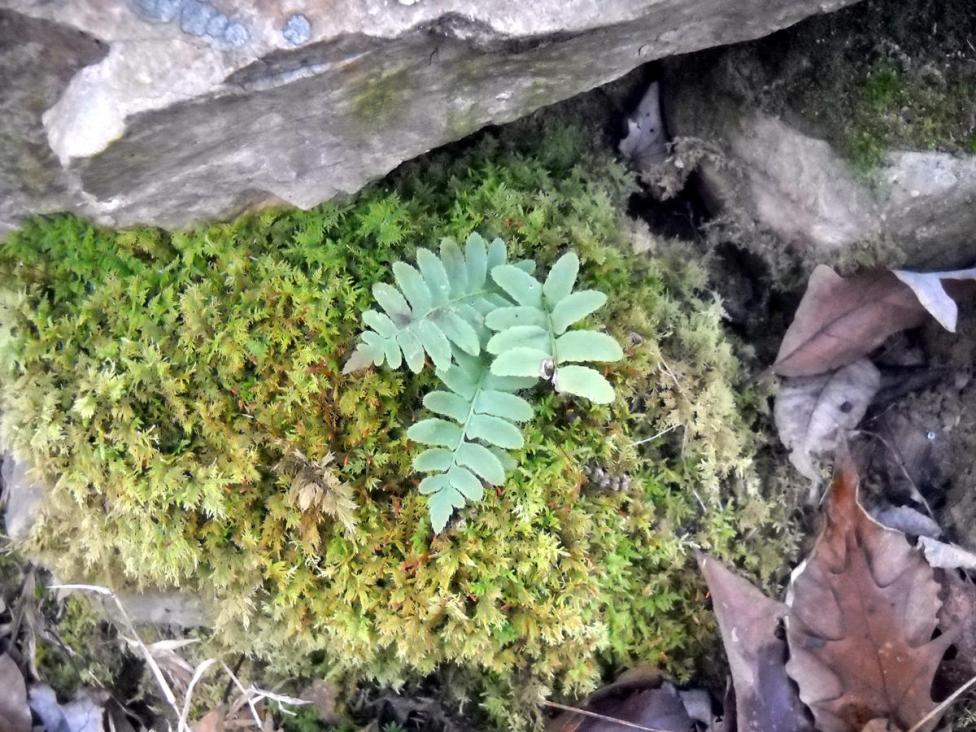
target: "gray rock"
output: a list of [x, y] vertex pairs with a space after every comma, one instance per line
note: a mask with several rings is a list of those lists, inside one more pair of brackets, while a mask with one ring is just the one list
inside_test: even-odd
[[895, 244], [894, 248], [879, 247], [879, 251], [901, 252], [905, 260], [887, 263], [916, 268], [951, 268], [973, 264], [972, 233], [976, 224], [976, 157], [936, 152], [891, 151], [877, 170], [859, 173], [826, 141], [807, 133], [810, 123], [791, 112], [789, 117], [763, 111], [757, 90], [778, 84], [776, 75], [755, 78], [754, 60], [746, 53], [729, 53], [695, 77], [692, 61], [672, 64], [668, 80], [669, 95], [664, 104], [667, 125], [672, 136], [699, 140], [720, 152], [720, 156], [705, 156], [699, 163], [705, 198], [717, 212], [746, 217], [813, 261], [821, 261], [852, 245], [866, 243]]
[[[174, 626], [182, 628], [190, 628], [208, 626], [212, 624], [212, 619], [208, 613], [206, 605], [199, 597], [178, 591], [120, 591], [116, 594], [130, 620], [137, 625]], [[107, 601], [104, 605], [109, 615], [119, 619], [117, 605]]]
[[7, 536], [14, 541], [22, 541], [27, 539], [39, 514], [44, 499], [48, 491], [46, 487], [31, 476], [28, 465], [7, 455], [3, 457], [0, 472], [2, 479], [2, 501]]
[[607, 0], [603, 2], [428, 0], [414, 4], [384, 0], [312, 0], [302, 5], [303, 24], [278, 5], [244, 0], [78, 0], [69, 4], [41, 0], [0, 0], [0, 89], [2, 145], [0, 156], [0, 228], [11, 228], [30, 213], [72, 210], [117, 227], [144, 222], [178, 228], [206, 218], [229, 216], [247, 207], [285, 202], [304, 208], [356, 190], [404, 161], [493, 123], [503, 123], [614, 79], [652, 59], [761, 36], [813, 14], [852, 4], [853, 0], [681, 0]]
[[778, 119], [755, 113], [743, 116], [734, 129], [729, 131], [727, 149], [736, 167], [710, 169], [706, 177], [723, 197], [736, 198], [736, 202], [789, 244], [826, 250], [842, 248], [859, 241], [875, 238], [881, 233], [880, 209], [871, 193], [827, 142], [805, 135]]
[[[211, 625], [212, 620], [207, 603], [200, 597], [177, 591], [157, 590], [135, 591], [119, 590], [116, 594], [130, 619], [138, 625], [176, 626], [186, 628]], [[31, 477], [28, 465], [5, 454], [0, 469], [0, 504], [3, 508], [7, 536], [14, 541], [22, 541], [27, 539], [39, 515], [48, 490], [46, 486]], [[105, 602], [104, 607], [109, 614], [120, 619], [117, 607], [113, 602]], [[77, 578], [78, 582], [85, 583], [85, 578]], [[74, 578], [66, 583], [74, 583]]]

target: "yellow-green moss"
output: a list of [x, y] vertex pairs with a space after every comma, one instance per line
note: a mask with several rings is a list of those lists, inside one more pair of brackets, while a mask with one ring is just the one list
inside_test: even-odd
[[[617, 222], [631, 184], [621, 167], [582, 146], [576, 133], [523, 127], [502, 138], [487, 137], [456, 158], [436, 154], [344, 205], [270, 212], [177, 235], [144, 229], [111, 233], [65, 216], [35, 221], [0, 247], [4, 337], [0, 337], [3, 444], [38, 467], [54, 485], [54, 502], [34, 534], [33, 548], [62, 573], [143, 583], [177, 584], [217, 598], [217, 643], [257, 655], [282, 673], [331, 673], [395, 684], [448, 668], [457, 698], [469, 696], [500, 729], [531, 725], [540, 696], [591, 690], [607, 669], [640, 660], [686, 678], [713, 630], [692, 553], [705, 548], [765, 576], [776, 567], [754, 548], [770, 541], [789, 546], [781, 503], [766, 501], [756, 487], [738, 363], [721, 327], [721, 309], [707, 291], [703, 270], [691, 257], [672, 261], [631, 257]], [[462, 238], [473, 230], [507, 239], [513, 256], [535, 258], [544, 268], [568, 247], [583, 259], [581, 281], [609, 293], [604, 322], [627, 349], [627, 358], [608, 373], [619, 395], [612, 407], [590, 407], [540, 391], [514, 476], [434, 538], [409, 464], [415, 448], [403, 436], [431, 379], [381, 371], [340, 377], [373, 283], [389, 277], [389, 263], [447, 235]], [[322, 515], [306, 515], [288, 501], [287, 479], [273, 468], [290, 448], [314, 460], [332, 450], [342, 478], [354, 486], [358, 531], [352, 538]], [[633, 476], [630, 491], [608, 494], [584, 485], [583, 469], [593, 462]]]

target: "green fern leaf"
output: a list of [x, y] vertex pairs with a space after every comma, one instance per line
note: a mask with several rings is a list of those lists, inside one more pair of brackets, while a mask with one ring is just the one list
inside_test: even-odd
[[604, 305], [607, 299], [605, 294], [594, 290], [585, 290], [568, 295], [553, 307], [551, 312], [552, 330], [557, 335], [564, 333], [572, 325], [591, 314]]
[[617, 341], [607, 334], [586, 330], [567, 332], [557, 338], [555, 344], [556, 364], [561, 365], [567, 362], [613, 362], [623, 358], [623, 351]]
[[408, 428], [407, 436], [416, 442], [432, 446], [415, 457], [413, 467], [420, 472], [432, 473], [421, 481], [420, 489], [428, 498], [430, 519], [435, 532], [442, 531], [454, 509], [481, 498], [483, 494], [482, 481], [495, 485], [503, 483], [514, 462], [505, 450], [522, 448], [524, 441], [517, 423], [531, 419], [534, 411], [529, 403], [514, 393], [531, 385], [536, 379], [512, 378], [491, 374], [488, 356], [473, 357], [458, 351], [454, 356], [456, 363], [446, 370], [438, 370], [437, 375], [447, 389], [430, 392], [423, 398], [424, 407], [441, 416], [425, 419]]
[[485, 325], [496, 333], [486, 343], [486, 350], [495, 356], [490, 368], [492, 374], [499, 376], [551, 379], [556, 391], [583, 397], [597, 403], [611, 403], [614, 398], [613, 388], [604, 377], [592, 368], [565, 365], [571, 363], [613, 362], [623, 358], [623, 350], [611, 336], [596, 331], [584, 330], [567, 332], [568, 328], [601, 307], [606, 301], [606, 294], [593, 290], [573, 292], [579, 269], [579, 259], [574, 253], [567, 253], [554, 264], [544, 284], [512, 265], [499, 265], [491, 271], [492, 278], [518, 305], [496, 309], [485, 317]]
[[487, 275], [497, 267], [509, 267], [520, 283], [533, 282], [529, 261], [507, 266], [507, 249], [501, 238], [488, 244], [479, 234], [473, 233], [467, 239], [463, 252], [453, 239], [443, 239], [439, 257], [424, 247], [417, 250], [416, 266], [400, 261], [392, 265], [395, 286], [387, 283], [375, 283], [371, 292], [382, 311], [368, 310], [361, 316], [366, 329], [361, 335], [359, 343], [342, 371], [349, 373], [372, 365], [398, 368], [404, 361], [413, 373], [422, 371], [428, 356], [437, 369], [447, 370], [453, 361], [452, 344], [471, 356], [478, 356], [481, 351], [485, 316], [500, 308], [506, 308], [512, 305], [502, 286]]
[[607, 380], [595, 370], [587, 367], [573, 365], [564, 367], [559, 369], [553, 379], [556, 390], [563, 393], [567, 393], [586, 398], [596, 403], [611, 403], [614, 398], [614, 390]]

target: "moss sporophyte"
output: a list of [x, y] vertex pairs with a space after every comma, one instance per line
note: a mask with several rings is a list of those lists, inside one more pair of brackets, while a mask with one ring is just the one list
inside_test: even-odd
[[[51, 485], [51, 497], [27, 549], [67, 578], [113, 575], [133, 584], [177, 586], [213, 599], [216, 643], [253, 653], [272, 673], [335, 676], [395, 684], [437, 673], [451, 695], [475, 700], [485, 728], [524, 729], [537, 723], [539, 698], [592, 690], [607, 669], [640, 660], [684, 678], [712, 632], [702, 586], [688, 554], [695, 545], [766, 576], [757, 545], [782, 534], [783, 508], [758, 491], [738, 363], [695, 259], [634, 257], [619, 223], [632, 183], [614, 161], [587, 148], [575, 130], [521, 130], [485, 138], [458, 156], [432, 155], [346, 202], [304, 211], [267, 211], [183, 233], [141, 229], [110, 232], [71, 217], [38, 218], [0, 244], [0, 436], [4, 448], [30, 462]], [[594, 466], [631, 477], [624, 491], [603, 491], [586, 486], [583, 476]], [[452, 300], [442, 316], [422, 307], [425, 294]], [[643, 439], [675, 424], [676, 442]], [[374, 366], [342, 375], [351, 358]], [[555, 367], [551, 380], [539, 378], [543, 361]], [[416, 373], [391, 368], [400, 359]]]

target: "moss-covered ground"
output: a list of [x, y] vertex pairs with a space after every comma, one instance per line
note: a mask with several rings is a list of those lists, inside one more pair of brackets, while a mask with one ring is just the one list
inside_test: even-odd
[[[711, 551], [767, 582], [793, 550], [786, 505], [773, 486], [760, 486], [754, 468], [753, 397], [699, 260], [689, 252], [657, 257], [632, 256], [621, 220], [632, 179], [605, 154], [591, 149], [578, 132], [528, 122], [405, 167], [347, 203], [324, 205], [311, 211], [269, 211], [179, 234], [147, 229], [110, 232], [70, 217], [41, 218], [0, 244], [2, 445], [33, 464], [52, 486], [52, 499], [27, 548], [65, 576], [107, 584], [179, 586], [213, 604], [215, 624], [209, 654], [247, 653], [268, 678], [328, 677], [349, 685], [364, 681], [394, 686], [435, 677], [445, 698], [484, 728], [522, 729], [539, 723], [541, 698], [579, 696], [621, 667], [641, 661], [686, 680], [713, 642], [714, 627], [694, 561], [695, 549]], [[534, 258], [544, 270], [567, 248], [581, 255], [581, 281], [610, 295], [599, 321], [626, 347], [626, 359], [605, 371], [619, 395], [610, 407], [589, 407], [541, 390], [515, 475], [434, 537], [410, 462], [417, 448], [404, 437], [433, 378], [380, 370], [341, 377], [374, 282], [390, 279], [390, 264], [447, 235], [462, 239], [471, 231], [506, 239], [513, 256]], [[332, 451], [341, 477], [353, 487], [357, 530], [351, 534], [324, 514], [300, 508], [278, 463], [292, 449], [314, 460]], [[611, 493], [585, 482], [584, 471], [592, 466], [631, 476], [630, 489]]]

